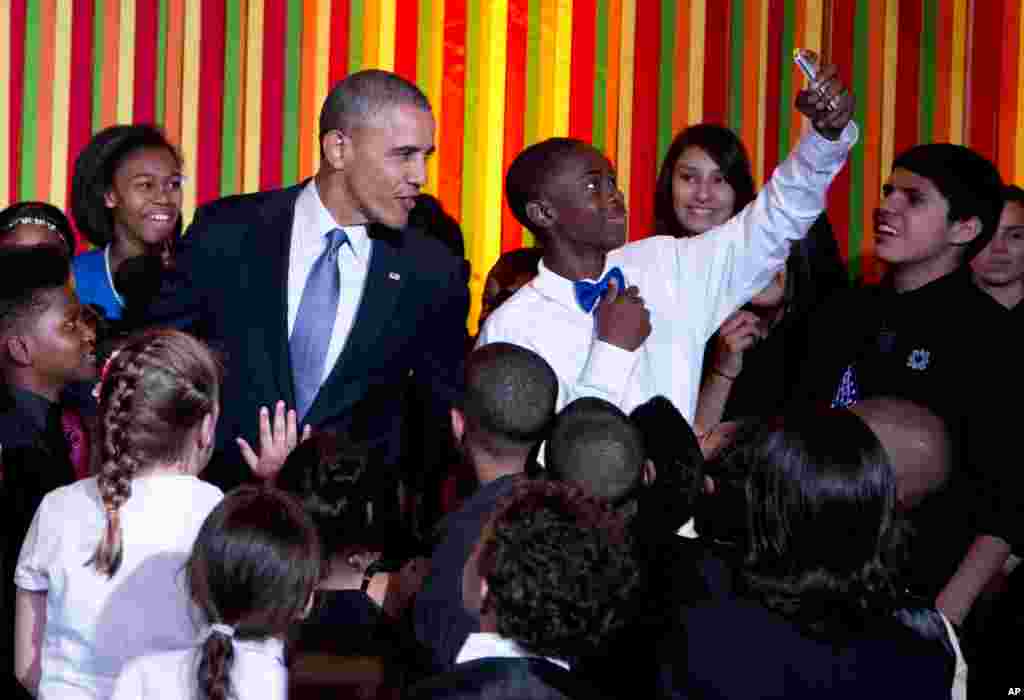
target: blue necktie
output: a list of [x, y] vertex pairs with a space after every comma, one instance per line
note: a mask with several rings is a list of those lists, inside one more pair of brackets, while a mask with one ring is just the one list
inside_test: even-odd
[[608, 290], [610, 280], [616, 280], [618, 287], [618, 293], [624, 293], [626, 287], [622, 271], [617, 267], [612, 267], [598, 282], [578, 281], [574, 282], [574, 289], [577, 302], [585, 312], [590, 313], [597, 302]]
[[856, 404], [859, 400], [860, 394], [853, 364], [848, 365], [842, 376], [840, 383], [831, 404], [831, 408], [848, 408]]
[[340, 283], [337, 259], [338, 249], [349, 240], [343, 229], [334, 229], [325, 235], [325, 249], [316, 260], [307, 278], [289, 343], [296, 399], [296, 412], [300, 420], [304, 418], [318, 393], [335, 321], [340, 294]]

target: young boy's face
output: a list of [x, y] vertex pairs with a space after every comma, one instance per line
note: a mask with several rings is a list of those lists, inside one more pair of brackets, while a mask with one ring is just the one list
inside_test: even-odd
[[32, 358], [32, 368], [43, 382], [52, 386], [61, 386], [74, 381], [90, 381], [96, 379], [95, 333], [91, 315], [86, 307], [80, 304], [76, 294], [69, 286], [42, 292], [41, 298], [47, 307], [27, 323], [24, 333], [31, 346]]
[[596, 248], [607, 252], [622, 246], [626, 240], [626, 211], [623, 194], [617, 185], [615, 171], [606, 157], [592, 147], [581, 147], [574, 155], [565, 159], [555, 173], [550, 176], [545, 188], [545, 198], [554, 210], [556, 218], [551, 234], [584, 247]]
[[902, 168], [895, 168], [883, 188], [883, 197], [874, 217], [876, 252], [879, 258], [892, 265], [928, 265], [935, 263], [937, 267], [960, 254], [962, 247], [954, 245], [953, 235], [954, 225], [949, 219], [949, 203], [929, 179]]

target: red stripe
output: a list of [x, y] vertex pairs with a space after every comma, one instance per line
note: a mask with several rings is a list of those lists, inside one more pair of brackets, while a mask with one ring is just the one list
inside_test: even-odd
[[596, 0], [574, 0], [573, 6], [570, 89], [570, 109], [569, 136], [589, 142], [593, 139], [593, 124], [596, 39]]
[[[833, 4], [833, 17], [831, 33], [831, 55], [828, 59], [837, 66], [841, 78], [847, 86], [851, 85], [853, 64], [856, 2], [842, 2]], [[851, 166], [842, 169], [829, 188], [828, 199], [828, 211], [837, 243], [846, 258], [849, 254], [849, 227], [851, 219], [850, 203], [851, 185]], [[862, 151], [857, 157], [863, 158]]]
[[[506, 85], [503, 160], [503, 175], [507, 170], [524, 145], [525, 133], [527, 49], [527, 33], [529, 0], [509, 0], [507, 31]], [[522, 247], [522, 229], [509, 208], [503, 186], [502, 191], [502, 225], [501, 248], [503, 252]]]
[[[137, 123], [153, 123], [155, 119], [155, 95], [157, 79], [156, 64], [158, 43], [156, 39], [159, 28], [159, 2], [152, 0], [136, 0], [136, 18], [135, 33], [136, 37], [147, 37], [147, 40], [134, 42], [135, 51], [134, 66], [133, 121]], [[207, 5], [219, 3], [204, 3]]]
[[[765, 97], [766, 102], [764, 132], [763, 163], [764, 180], [767, 181], [779, 161], [780, 146], [779, 141], [780, 115], [782, 55], [785, 6], [785, 0], [768, 0], [767, 54]], [[785, 112], [785, 118], [789, 119], [789, 113]], [[785, 144], [786, 152], [789, 144]]]
[[894, 144], [895, 156], [919, 142], [919, 123], [920, 39], [923, 22], [923, 10], [920, 4], [900, 4], [897, 44], [899, 68], [897, 72], [895, 92], [896, 96], [895, 112], [898, 116], [895, 124]]
[[410, 81], [415, 83], [417, 76], [418, 20], [418, 0], [396, 0], [395, 60], [395, 72]]
[[445, 210], [449, 212], [461, 212], [461, 189], [465, 106], [466, 0], [446, 0], [445, 7], [443, 62], [445, 77], [442, 87], [442, 111], [444, 123], [437, 156], [443, 166], [439, 170], [438, 194]]
[[226, 29], [226, 17], [225, 2], [203, 2], [202, 7], [201, 23], [200, 70], [199, 113], [202, 117], [198, 124], [196, 163], [186, 164], [186, 168], [195, 173], [197, 189], [197, 205], [219, 197], [222, 165], [221, 133], [223, 124], [223, 105]]
[[281, 186], [283, 170], [283, 135], [285, 54], [287, 27], [287, 0], [265, 0], [264, 30], [263, 73], [261, 77], [262, 89], [261, 160], [260, 187], [263, 191]]
[[659, 81], [661, 8], [659, 2], [638, 3], [636, 14], [633, 113], [633, 138], [631, 160], [629, 201], [630, 209], [630, 238], [634, 240], [650, 235], [653, 221], [653, 194], [657, 170], [657, 144]]
[[347, 76], [349, 43], [349, 19], [350, 11], [349, 0], [333, 0], [331, 15], [331, 30], [329, 78], [329, 88]]
[[[93, 36], [94, 0], [80, 0], [72, 4], [71, 65], [76, 68], [70, 72], [69, 104], [73, 106], [68, 116], [69, 126], [67, 181], [67, 201], [63, 206], [69, 211], [71, 184], [75, 161], [92, 136], [93, 48]], [[84, 249], [83, 239], [74, 224], [73, 217], [69, 217], [80, 249]]]
[[728, 104], [730, 67], [729, 56], [731, 0], [722, 0], [707, 7], [706, 18], [704, 80], [704, 122], [726, 124], [728, 120]]
[[14, 202], [19, 200], [18, 191], [20, 175], [21, 141], [21, 127], [23, 114], [25, 55], [25, 43], [23, 39], [26, 29], [26, 0], [11, 0], [10, 11], [11, 22], [10, 26], [11, 48], [11, 82], [9, 86], [10, 104], [10, 132], [8, 138], [10, 149], [10, 163], [9, 200]]
[[973, 33], [967, 81], [970, 87], [970, 108], [968, 145], [989, 159], [996, 161], [998, 154], [998, 116], [1000, 108], [1001, 52], [992, 46], [998, 35], [989, 32], [1003, 26], [1005, 13], [1003, 0], [987, 0], [973, 3]]

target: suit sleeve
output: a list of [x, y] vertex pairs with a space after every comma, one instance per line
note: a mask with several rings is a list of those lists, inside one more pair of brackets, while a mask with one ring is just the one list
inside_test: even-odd
[[414, 373], [434, 405], [434, 412], [443, 415], [446, 422], [448, 409], [462, 397], [462, 371], [468, 340], [466, 325], [469, 307], [469, 293], [466, 277], [458, 260], [453, 256], [443, 286], [434, 297], [430, 305], [422, 347]]

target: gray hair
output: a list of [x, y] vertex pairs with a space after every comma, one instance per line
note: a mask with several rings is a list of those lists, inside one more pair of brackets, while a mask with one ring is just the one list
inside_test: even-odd
[[381, 70], [365, 70], [351, 74], [334, 86], [326, 98], [320, 114], [320, 139], [328, 132], [335, 129], [346, 133], [365, 122], [385, 108], [401, 105], [414, 106], [429, 112], [431, 107], [426, 95], [415, 85], [394, 73]]

